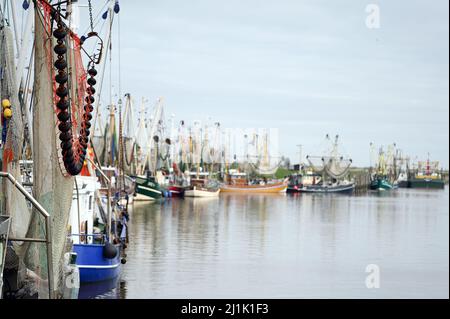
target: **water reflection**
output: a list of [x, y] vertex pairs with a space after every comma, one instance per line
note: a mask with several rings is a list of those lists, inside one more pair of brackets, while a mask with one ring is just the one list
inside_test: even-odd
[[116, 299], [121, 298], [126, 296], [121, 294], [122, 291], [120, 287], [120, 281], [118, 277], [114, 279], [95, 283], [83, 284], [80, 286], [78, 298], [81, 299], [91, 299], [95, 298], [112, 299]]
[[[301, 194], [295, 195], [243, 195], [223, 194], [218, 198], [192, 198], [167, 200], [160, 203], [135, 203], [131, 216], [128, 261], [124, 268], [121, 281], [111, 293], [99, 297], [122, 298], [295, 298], [307, 297], [334, 298], [448, 297], [448, 187], [443, 191], [412, 190], [401, 189], [383, 194], [371, 193], [355, 196]], [[365, 285], [365, 266], [372, 263], [379, 264], [382, 275], [382, 288], [370, 291]]]

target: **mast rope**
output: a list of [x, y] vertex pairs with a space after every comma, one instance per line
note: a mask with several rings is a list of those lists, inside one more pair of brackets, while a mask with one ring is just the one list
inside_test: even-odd
[[94, 32], [93, 19], [92, 11], [92, 7], [91, 0], [88, 0], [89, 13], [90, 23], [91, 32]]

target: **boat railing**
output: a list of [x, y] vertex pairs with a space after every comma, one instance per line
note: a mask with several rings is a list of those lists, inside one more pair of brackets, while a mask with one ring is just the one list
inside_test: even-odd
[[52, 237], [51, 220], [50, 215], [45, 209], [15, 178], [12, 174], [5, 172], [0, 172], [0, 178], [5, 178], [14, 185], [16, 189], [20, 191], [24, 196], [40, 214], [45, 220], [45, 239], [37, 238], [17, 238], [9, 237], [8, 240], [10, 241], [23, 242], [29, 242], [42, 243], [46, 244], [47, 265], [48, 281], [49, 299], [53, 299], [54, 297], [53, 257], [52, 254]]
[[[88, 238], [92, 238], [93, 244], [96, 239], [101, 239], [101, 243], [99, 244], [105, 244], [107, 240], [107, 238], [106, 234], [70, 234], [69, 236], [70, 238], [75, 237], [80, 237], [80, 244], [87, 244], [87, 240]], [[86, 239], [86, 243], [82, 243], [81, 241]]]

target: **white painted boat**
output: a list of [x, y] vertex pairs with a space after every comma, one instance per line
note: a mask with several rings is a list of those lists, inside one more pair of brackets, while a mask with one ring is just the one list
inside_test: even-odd
[[134, 196], [134, 201], [138, 202], [139, 201], [155, 201], [156, 199], [156, 198], [142, 194], [136, 193], [136, 196]]
[[191, 189], [185, 190], [184, 196], [187, 197], [218, 197], [219, 193], [220, 193], [220, 189], [214, 190], [210, 190], [203, 188], [199, 188], [195, 186]]

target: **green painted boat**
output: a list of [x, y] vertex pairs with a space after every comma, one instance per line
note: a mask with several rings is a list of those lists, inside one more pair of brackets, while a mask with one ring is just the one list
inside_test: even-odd
[[411, 174], [409, 182], [409, 187], [414, 188], [420, 188], [445, 189], [445, 182], [439, 169], [439, 161], [430, 161], [428, 154], [428, 159], [424, 162], [418, 162], [417, 166], [417, 170], [415, 174]]
[[154, 177], [135, 176], [136, 194], [134, 200], [139, 201], [150, 201], [160, 199], [163, 195], [163, 190], [160, 186], [156, 181]]
[[412, 178], [409, 182], [409, 187], [412, 188], [423, 188], [440, 189], [444, 189], [445, 185], [445, 183], [443, 179], [439, 178]]
[[387, 190], [391, 190], [395, 188], [394, 186], [395, 185], [390, 182], [389, 182], [387, 178], [382, 176], [377, 176], [372, 181], [370, 187], [373, 190], [377, 190], [382, 191]]

